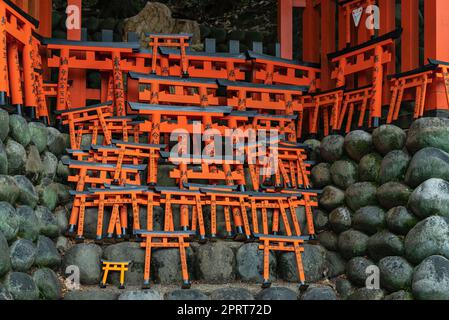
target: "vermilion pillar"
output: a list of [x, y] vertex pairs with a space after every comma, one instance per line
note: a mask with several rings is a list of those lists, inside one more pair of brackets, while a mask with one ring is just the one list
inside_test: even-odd
[[52, 0], [39, 0], [38, 3], [39, 3], [38, 10], [38, 14], [37, 18], [40, 22], [39, 28], [39, 32], [42, 36], [50, 38], [52, 35]]
[[293, 0], [278, 0], [278, 31], [279, 41], [281, 45], [281, 57], [287, 59], [292, 59], [293, 55], [293, 34]]
[[408, 1], [402, 1], [401, 11], [402, 9], [401, 15], [402, 25], [403, 31], [401, 39], [402, 43], [401, 62], [401, 71], [404, 72], [418, 68], [419, 64], [419, 37], [416, 35], [419, 35], [419, 0], [406, 0]]
[[330, 76], [330, 67], [327, 55], [329, 53], [336, 51], [335, 36], [335, 28], [336, 20], [335, 22], [336, 12], [336, 1], [321, 1], [321, 63], [322, 67], [321, 82], [321, 86], [323, 90], [332, 89], [332, 82]]
[[[449, 43], [447, 39], [449, 31], [449, 1], [445, 0], [424, 0], [425, 8], [425, 59], [431, 58], [444, 61], [449, 61]], [[448, 110], [447, 101], [443, 79], [438, 80], [440, 81], [434, 81], [428, 91], [426, 107], [426, 111], [442, 110]]]
[[319, 12], [314, 0], [306, 0], [305, 7], [303, 14], [303, 60], [305, 61], [319, 63], [320, 61], [320, 54], [319, 31], [320, 27], [319, 20]]

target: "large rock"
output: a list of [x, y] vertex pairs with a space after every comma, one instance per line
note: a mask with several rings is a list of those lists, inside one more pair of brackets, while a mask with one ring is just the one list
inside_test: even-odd
[[[240, 279], [244, 281], [262, 283], [264, 279], [263, 277], [264, 265], [264, 256], [263, 251], [259, 249], [259, 243], [249, 243], [240, 247], [237, 252], [236, 257], [236, 265], [237, 275]], [[270, 282], [276, 281], [276, 273], [277, 267], [276, 258], [272, 252], [270, 255]]]
[[56, 129], [52, 127], [47, 127], [47, 147], [50, 152], [57, 156], [61, 155], [65, 152], [66, 146], [66, 142], [64, 136]]
[[370, 182], [359, 182], [361, 183], [356, 183], [352, 185], [346, 190], [345, 195], [346, 204], [354, 211], [356, 211], [363, 207], [372, 205], [376, 205], [378, 203], [376, 195], [377, 189], [376, 185]]
[[250, 300], [255, 300], [254, 297], [249, 290], [242, 288], [224, 288], [222, 289], [218, 289], [212, 292], [211, 297], [210, 295], [211, 300], [228, 301], [239, 300], [243, 301]]
[[39, 290], [34, 281], [32, 277], [27, 274], [19, 272], [10, 272], [5, 278], [4, 283], [5, 287], [13, 296], [15, 300], [37, 300], [39, 297]]
[[39, 199], [37, 192], [35, 188], [31, 182], [24, 176], [15, 176], [14, 178], [16, 182], [16, 183], [20, 190], [20, 194], [18, 199], [18, 203], [24, 205], [28, 206], [34, 209], [37, 206]]
[[389, 210], [386, 214], [386, 222], [389, 230], [397, 234], [401, 235], [405, 235], [418, 223], [418, 219], [412, 214], [408, 211], [406, 207], [396, 207]]
[[197, 278], [212, 283], [227, 283], [235, 279], [235, 266], [236, 262], [233, 250], [225, 243], [221, 242], [214, 243], [209, 243], [198, 248], [196, 256], [196, 264]]
[[384, 300], [401, 301], [407, 301], [414, 300], [413, 295], [409, 292], [402, 290], [395, 292], [385, 296]]
[[403, 184], [396, 182], [387, 182], [387, 183], [379, 187], [376, 194], [378, 200], [381, 206], [386, 209], [390, 209], [394, 207], [403, 206], [407, 205], [410, 196], [413, 190], [407, 186]]
[[364, 156], [360, 161], [358, 167], [359, 177], [359, 181], [364, 182], [372, 182], [377, 183], [379, 179], [380, 170], [381, 168], [382, 158], [379, 154], [375, 153], [371, 153]]
[[380, 289], [372, 289], [368, 288], [364, 287], [366, 288], [360, 288], [356, 290], [355, 291], [355, 292], [348, 297], [348, 300], [383, 300], [385, 293]]
[[24, 173], [25, 169], [25, 165], [27, 158], [26, 150], [21, 144], [17, 142], [12, 139], [8, 139], [6, 143], [6, 148], [5, 148], [8, 160], [8, 174], [12, 175]]
[[55, 238], [60, 235], [59, 234], [59, 227], [55, 218], [51, 211], [46, 207], [40, 206], [38, 206], [35, 211], [36, 216], [38, 220], [40, 229], [40, 234], [51, 238]]
[[192, 43], [194, 46], [200, 42], [201, 36], [199, 24], [195, 21], [182, 19], [176, 19], [172, 17], [172, 12], [165, 4], [154, 2], [148, 2], [141, 12], [136, 15], [136, 16], [126, 19], [124, 23], [124, 33], [133, 32], [137, 33], [139, 35], [142, 47], [148, 47], [148, 42], [146, 36], [149, 33], [164, 33], [173, 34], [184, 33], [193, 34]]
[[2, 232], [0, 230], [0, 278], [2, 277], [10, 271], [11, 266], [10, 255], [10, 251], [7, 240], [4, 236]]
[[48, 300], [60, 300], [62, 297], [62, 288], [58, 278], [56, 274], [53, 270], [44, 268], [45, 269], [39, 269], [33, 273], [33, 277], [34, 281], [38, 287], [41, 299]]
[[10, 136], [24, 147], [28, 146], [28, 145], [31, 141], [31, 134], [29, 128], [28, 123], [22, 116], [13, 114], [9, 118], [10, 132]]
[[75, 301], [104, 301], [117, 300], [119, 293], [111, 291], [108, 291], [100, 289], [87, 289], [89, 290], [78, 291], [80, 290], [68, 292], [64, 297], [64, 300]]
[[15, 241], [10, 248], [11, 265], [13, 270], [21, 272], [26, 272], [31, 269], [35, 261], [36, 255], [36, 248], [32, 242], [28, 240], [22, 239], [18, 239], [20, 240]]
[[60, 235], [61, 234], [64, 234], [68, 227], [69, 221], [68, 222], [68, 217], [70, 214], [68, 210], [64, 207], [59, 207], [59, 209], [58, 207], [54, 213], [54, 216], [58, 226]]
[[406, 256], [409, 261], [413, 263], [418, 264], [431, 255], [441, 255], [449, 258], [449, 219], [447, 218], [436, 216], [432, 216], [418, 223], [407, 235], [404, 243]]
[[404, 247], [403, 240], [396, 235], [392, 233], [387, 230], [383, 230], [370, 237], [368, 241], [368, 253], [370, 257], [376, 261], [388, 256], [400, 256], [404, 254]]
[[41, 160], [42, 158], [43, 170], [43, 177], [50, 178], [48, 179], [54, 180], [54, 179], [56, 175], [58, 164], [58, 159], [53, 153], [46, 151], [42, 154]]
[[409, 262], [402, 257], [396, 256], [390, 256], [386, 257], [379, 261], [378, 265], [380, 272], [380, 281], [381, 287], [391, 292], [402, 290], [408, 290], [411, 286], [414, 268]]
[[444, 150], [449, 153], [449, 119], [443, 118], [423, 118], [415, 121], [410, 128], [408, 132], [407, 142], [406, 143], [408, 150], [414, 153], [421, 149], [428, 147], [433, 147], [438, 148]]
[[7, 174], [8, 174], [8, 160], [6, 150], [4, 145], [2, 141], [0, 139], [0, 174], [4, 175]]
[[0, 202], [0, 232], [2, 232], [8, 242], [12, 242], [17, 236], [19, 229], [19, 220], [17, 216], [16, 211], [9, 203], [5, 202]]
[[320, 154], [322, 159], [327, 162], [332, 163], [339, 160], [343, 156], [344, 150], [344, 137], [337, 135], [331, 135], [324, 138], [321, 143], [320, 150]]
[[[0, 284], [0, 301], [10, 301], [14, 300], [14, 298], [10, 292]], [[0, 109], [1, 112], [3, 110], [1, 109]]]
[[363, 257], [356, 257], [350, 260], [349, 260], [346, 266], [346, 270], [348, 278], [350, 281], [359, 286], [366, 286], [366, 281], [370, 273], [366, 271], [368, 271], [370, 267], [375, 266], [375, 263], [368, 259]]
[[[155, 251], [153, 254], [152, 264], [154, 268], [154, 276], [157, 283], [166, 284], [176, 284], [182, 282], [181, 263], [179, 252], [179, 249], [165, 249], [163, 250]], [[194, 278], [194, 255], [192, 249], [188, 248], [186, 251], [188, 269], [190, 274], [190, 278]], [[213, 272], [208, 272], [209, 275], [213, 274], [215, 276], [218, 274]], [[203, 268], [204, 266], [204, 260], [203, 262]]]
[[413, 277], [412, 290], [415, 297], [420, 300], [449, 300], [449, 260], [441, 256], [435, 255], [427, 258], [416, 268]]
[[[326, 249], [319, 245], [304, 244], [304, 251], [302, 255], [303, 264], [306, 281], [310, 283], [319, 281], [323, 279], [326, 268]], [[281, 254], [278, 263], [279, 272], [282, 279], [289, 282], [299, 282], [297, 268], [296, 257], [294, 253], [290, 252]]]
[[312, 183], [315, 188], [323, 188], [328, 185], [332, 184], [332, 179], [330, 171], [331, 166], [329, 164], [325, 163], [321, 163], [312, 168], [311, 173], [311, 179]]
[[311, 286], [302, 294], [301, 299], [301, 300], [308, 301], [316, 301], [333, 300], [337, 300], [337, 297], [335, 292], [331, 287], [327, 286]]
[[367, 245], [369, 237], [365, 234], [356, 230], [351, 229], [340, 234], [338, 241], [338, 247], [341, 254], [344, 258], [349, 259], [359, 256], [364, 256], [367, 250]]
[[40, 231], [39, 221], [33, 209], [27, 206], [19, 206], [16, 211], [16, 213], [19, 223], [19, 227], [18, 236], [22, 238], [27, 239], [33, 242], [36, 241]]
[[329, 216], [328, 215], [325, 211], [315, 208], [313, 211], [313, 215], [314, 219], [315, 230], [319, 232], [324, 231], [328, 229], [329, 220]]
[[101, 265], [102, 249], [98, 246], [94, 244], [78, 244], [71, 248], [65, 255], [63, 259], [63, 270], [70, 266], [77, 266], [80, 271], [80, 280], [81, 284], [90, 285], [98, 284], [100, 282], [101, 270]]
[[382, 184], [392, 181], [400, 182], [403, 181], [408, 167], [410, 163], [411, 158], [408, 154], [403, 151], [399, 150], [394, 150], [389, 153], [383, 158], [379, 175], [379, 182]]
[[433, 178], [440, 178], [449, 181], [449, 154], [439, 149], [433, 148], [425, 148], [415, 154], [411, 161], [405, 177], [406, 183], [412, 187], [416, 187], [426, 180]]
[[338, 277], [335, 283], [337, 292], [342, 300], [346, 300], [355, 290], [355, 288], [350, 281], [345, 278]]
[[38, 150], [40, 154], [41, 153], [47, 148], [48, 137], [47, 139], [47, 128], [44, 124], [37, 122], [33, 122], [28, 124], [31, 135], [31, 141]]
[[412, 194], [408, 203], [408, 207], [412, 210], [414, 214], [420, 218], [425, 218], [432, 215], [440, 215], [449, 218], [449, 182], [441, 179], [430, 179], [421, 184]]
[[304, 140], [304, 144], [308, 146], [311, 149], [309, 153], [310, 157], [310, 160], [314, 161], [318, 161], [317, 162], [321, 160], [320, 151], [321, 142], [319, 140], [313, 139], [309, 139], [305, 141]]
[[357, 165], [351, 161], [345, 160], [340, 160], [333, 163], [330, 170], [332, 180], [336, 186], [344, 190], [346, 190], [348, 187], [356, 182], [358, 177]]
[[341, 256], [341, 255], [336, 252], [328, 251], [326, 254], [326, 276], [330, 278], [334, 278], [341, 275], [345, 273], [346, 264], [346, 260], [344, 260]]
[[54, 210], [58, 204], [58, 185], [54, 184], [55, 183], [51, 183], [49, 184], [44, 184], [37, 186], [37, 190], [39, 194], [39, 198], [40, 204], [48, 208], [49, 210], [54, 211]]
[[177, 301], [175, 300], [190, 301], [200, 301], [209, 300], [209, 297], [200, 291], [198, 290], [192, 289], [190, 290], [176, 290], [166, 294], [165, 297], [166, 300]]
[[45, 267], [53, 269], [59, 268], [61, 261], [61, 257], [53, 241], [48, 238], [43, 236], [39, 236], [37, 243], [36, 265], [40, 267]]
[[344, 147], [347, 154], [354, 160], [358, 162], [360, 161], [362, 157], [370, 153], [372, 149], [373, 145], [372, 138], [371, 134], [361, 130], [357, 130], [349, 133], [345, 138], [344, 143]]
[[133, 291], [128, 291], [122, 294], [118, 297], [118, 300], [144, 301], [148, 301], [163, 300], [163, 296], [161, 292], [158, 291], [153, 289], [152, 289], [147, 290]]
[[10, 117], [7, 111], [4, 110], [0, 108], [0, 141], [5, 141], [5, 140], [8, 136], [10, 129], [9, 123], [10, 121]]
[[394, 150], [401, 150], [405, 147], [406, 139], [406, 133], [400, 128], [396, 126], [392, 125], [383, 125], [374, 130], [372, 137], [373, 143], [378, 152], [385, 155]]
[[282, 287], [274, 287], [263, 290], [256, 296], [257, 300], [280, 300], [285, 301], [294, 300], [298, 300], [298, 293], [293, 291], [290, 289]]
[[0, 201], [4, 201], [9, 203], [11, 204], [15, 204], [20, 194], [20, 190], [17, 185], [15, 181], [12, 177], [4, 175], [0, 175]]
[[25, 174], [29, 179], [35, 183], [40, 181], [41, 175], [42, 177], [43, 168], [43, 164], [38, 150], [36, 146], [32, 145], [30, 145], [27, 149], [27, 157], [25, 165]]
[[70, 175], [70, 171], [69, 166], [65, 165], [64, 166], [63, 160], [64, 158], [68, 159], [70, 157], [66, 156], [62, 156], [58, 163], [57, 170], [57, 176], [59, 177], [60, 181], [67, 181], [67, 179]]
[[329, 211], [331, 211], [336, 208], [344, 204], [345, 197], [345, 193], [341, 190], [336, 187], [332, 186], [328, 186], [323, 189], [323, 192], [319, 199], [319, 202], [320, 206]]
[[325, 231], [323, 232], [318, 234], [318, 239], [320, 244], [328, 250], [334, 251], [338, 251], [338, 235], [331, 231]]
[[386, 224], [385, 219], [385, 212], [380, 208], [376, 206], [368, 206], [358, 209], [353, 216], [353, 228], [360, 231], [364, 232], [370, 235], [372, 235], [381, 230], [385, 228]]
[[351, 228], [351, 215], [352, 215], [349, 209], [345, 207], [339, 207], [331, 212], [329, 216], [329, 224], [332, 230], [336, 232], [336, 233], [340, 233], [345, 231]]

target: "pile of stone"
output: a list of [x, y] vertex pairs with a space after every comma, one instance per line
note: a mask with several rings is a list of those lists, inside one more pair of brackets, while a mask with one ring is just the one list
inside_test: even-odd
[[[314, 158], [322, 162], [312, 169], [312, 180], [315, 187], [325, 189], [319, 201], [320, 207], [315, 213], [316, 226], [320, 232], [319, 239], [323, 246], [346, 261], [344, 275], [335, 279], [340, 297], [351, 299], [449, 299], [449, 119], [425, 118], [415, 121], [407, 133], [394, 125], [383, 125], [371, 134], [363, 131], [350, 132], [346, 137], [336, 135], [328, 136], [321, 141], [311, 140], [307, 141], [314, 149]], [[371, 273], [369, 266], [376, 266], [380, 272], [380, 288], [376, 290], [366, 289], [366, 281]]]

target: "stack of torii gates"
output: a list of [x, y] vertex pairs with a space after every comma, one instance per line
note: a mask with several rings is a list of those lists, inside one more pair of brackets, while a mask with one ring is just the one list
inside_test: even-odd
[[[335, 67], [332, 77], [337, 81], [337, 89], [326, 91], [320, 90], [320, 65], [277, 58], [253, 51], [241, 53], [231, 47], [231, 53], [195, 52], [189, 49], [191, 36], [187, 35], [149, 34], [149, 50], [144, 50], [135, 42], [93, 42], [44, 39], [36, 32], [39, 23], [9, 1], [1, 0], [0, 5], [0, 71], [0, 105], [15, 107], [16, 111], [48, 123], [53, 122], [49, 106], [54, 104], [57, 124], [69, 127], [72, 159], [66, 162], [72, 173], [68, 180], [76, 184], [69, 234], [84, 242], [84, 220], [89, 208], [97, 208], [97, 242], [138, 240], [146, 250], [144, 287], [149, 287], [152, 248], [178, 248], [180, 253], [184, 288], [190, 287], [185, 250], [196, 237], [202, 243], [220, 236], [241, 241], [259, 241], [264, 254], [264, 287], [269, 287], [269, 258], [271, 250], [291, 252], [296, 256], [299, 280], [303, 285], [306, 279], [301, 260], [304, 241], [315, 239], [312, 208], [317, 206], [317, 196], [321, 191], [311, 189], [309, 174], [313, 162], [307, 161], [307, 147], [297, 142], [307, 134], [328, 134], [345, 126], [346, 131], [351, 130], [355, 112], [359, 112], [357, 127], [379, 126], [382, 110], [383, 68], [391, 59], [393, 44], [401, 33], [396, 31], [329, 55], [329, 60]], [[426, 86], [434, 79], [442, 77], [447, 80], [447, 63], [431, 61], [424, 69], [392, 76], [393, 92], [388, 121], [396, 120], [405, 89], [416, 89], [415, 117], [422, 117]], [[372, 72], [373, 85], [350, 90], [346, 90], [347, 78], [361, 72]], [[163, 162], [175, 166], [169, 175], [177, 184], [176, 188], [159, 185], [158, 168]], [[86, 72], [99, 72], [101, 76], [101, 89], [86, 88]], [[163, 230], [156, 230], [153, 211], [155, 207], [165, 208]], [[230, 155], [218, 155], [223, 138], [234, 146]], [[204, 137], [195, 147], [209, 151], [206, 156], [188, 144], [197, 134]], [[58, 76], [57, 83], [45, 82], [44, 77], [56, 69]], [[224, 232], [220, 234], [217, 222], [218, 215], [222, 215], [225, 221]], [[171, 137], [176, 131], [178, 151], [173, 152]], [[92, 136], [92, 145], [83, 149], [85, 135]], [[267, 140], [253, 140], [253, 133], [263, 133]], [[299, 221], [298, 213], [304, 213], [305, 226]]]

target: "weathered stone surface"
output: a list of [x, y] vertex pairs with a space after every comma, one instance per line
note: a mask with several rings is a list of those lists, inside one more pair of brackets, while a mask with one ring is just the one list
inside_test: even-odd
[[430, 179], [421, 184], [412, 194], [409, 199], [408, 206], [416, 216], [422, 219], [432, 215], [440, 215], [449, 218], [449, 182], [441, 179]]
[[45, 125], [41, 123], [37, 122], [33, 122], [28, 124], [31, 136], [31, 141], [38, 150], [40, 154], [41, 153], [47, 148], [47, 129]]
[[408, 132], [407, 140], [406, 144], [409, 151], [414, 153], [421, 149], [428, 147], [435, 147], [444, 150], [449, 153], [449, 119], [441, 118], [422, 118], [415, 121], [411, 126]]
[[19, 227], [18, 236], [22, 238], [27, 239], [33, 242], [37, 239], [40, 229], [38, 220], [34, 210], [27, 206], [19, 206], [16, 211], [17, 216], [19, 223]]
[[[0, 301], [10, 301], [14, 300], [14, 298], [10, 292], [0, 284]], [[1, 109], [0, 109], [1, 112], [3, 110]]]
[[274, 287], [263, 290], [256, 296], [257, 300], [281, 300], [285, 301], [290, 300], [298, 300], [298, 293], [291, 290], [287, 288], [281, 287]]
[[227, 283], [235, 279], [235, 258], [234, 253], [231, 248], [224, 243], [220, 242], [210, 243], [199, 247], [196, 256], [196, 262], [197, 278], [202, 279], [211, 283]]
[[28, 178], [35, 183], [39, 182], [42, 175], [43, 170], [43, 166], [41, 158], [38, 150], [36, 146], [32, 145], [29, 145], [27, 149], [27, 157], [25, 165], [25, 174], [27, 178]]
[[310, 301], [316, 301], [333, 300], [337, 300], [337, 297], [335, 292], [331, 287], [327, 286], [310, 286], [304, 293], [301, 297], [300, 301], [301, 300]]
[[70, 170], [69, 167], [63, 164], [62, 160], [66, 157], [68, 158], [68, 156], [62, 156], [60, 161], [58, 162], [57, 171], [56, 171], [58, 178], [59, 176], [60, 181], [66, 181], [70, 174]]
[[408, 261], [401, 257], [397, 256], [390, 256], [384, 258], [380, 260], [378, 265], [380, 272], [380, 281], [381, 287], [391, 292], [402, 290], [408, 290], [411, 286], [414, 268]]
[[165, 297], [166, 300], [175, 300], [194, 301], [209, 300], [209, 297], [200, 291], [195, 289], [191, 289], [189, 290], [176, 290], [166, 294]]
[[4, 175], [0, 175], [0, 201], [4, 201], [9, 203], [11, 204], [15, 204], [19, 196], [20, 192], [20, 190], [17, 185], [15, 181], [12, 177]]
[[55, 245], [52, 240], [48, 238], [43, 236], [39, 236], [37, 243], [36, 265], [40, 267], [45, 267], [53, 269], [59, 268], [61, 261], [61, 257]]
[[[163, 284], [179, 284], [182, 280], [181, 267], [181, 263], [178, 249], [169, 249], [165, 250], [161, 250], [154, 252], [153, 256], [152, 263], [154, 270], [154, 275], [156, 282]], [[192, 249], [188, 248], [186, 251], [188, 268], [190, 275], [191, 280], [194, 276], [195, 266], [194, 260], [194, 255]], [[208, 273], [209, 276], [213, 275], [218, 277], [217, 274], [221, 274], [210, 270]], [[203, 268], [204, 266], [204, 260], [203, 262]]]
[[10, 255], [10, 251], [7, 240], [1, 231], [0, 232], [0, 278], [2, 277], [10, 271], [11, 267]]
[[338, 251], [338, 235], [331, 231], [325, 231], [323, 232], [318, 234], [318, 239], [320, 244], [328, 250], [337, 251]]
[[381, 208], [374, 206], [368, 206], [358, 209], [353, 216], [353, 228], [360, 231], [364, 232], [370, 235], [372, 235], [381, 230], [385, 228], [386, 224], [385, 219], [385, 212]]
[[70, 246], [71, 246], [69, 241], [70, 240], [63, 236], [59, 236], [56, 241], [55, 245], [58, 251], [59, 252], [61, 253], [66, 251], [69, 250]]
[[356, 257], [350, 260], [349, 260], [346, 266], [346, 270], [348, 278], [350, 281], [359, 286], [365, 286], [367, 277], [369, 276], [369, 272], [367, 272], [371, 266], [375, 266], [375, 263], [370, 260], [363, 257]]
[[328, 186], [323, 189], [323, 192], [319, 199], [319, 202], [320, 206], [329, 211], [331, 211], [336, 208], [344, 204], [345, 197], [345, 193], [341, 190], [336, 187], [332, 186]]
[[319, 232], [324, 231], [328, 229], [329, 219], [328, 214], [322, 210], [314, 208], [313, 212], [315, 229]]
[[434, 255], [425, 259], [415, 270], [412, 282], [412, 290], [415, 297], [420, 300], [449, 300], [449, 260], [442, 256]]
[[146, 301], [163, 300], [163, 295], [159, 291], [152, 289], [148, 289], [150, 290], [129, 291], [122, 294], [118, 297], [118, 300], [123, 300], [142, 301]]
[[18, 187], [20, 191], [18, 202], [20, 204], [28, 206], [34, 209], [37, 206], [39, 199], [37, 192], [32, 183], [24, 176], [15, 176], [14, 178]]
[[346, 260], [343, 259], [340, 254], [336, 252], [328, 251], [326, 254], [326, 273], [327, 277], [332, 278], [339, 276], [345, 273], [346, 265]]
[[15, 300], [37, 300], [39, 297], [39, 290], [36, 285], [32, 277], [27, 274], [19, 272], [11, 272], [5, 277], [4, 282], [5, 288], [11, 293]]
[[336, 233], [340, 233], [345, 231], [351, 228], [351, 215], [352, 215], [349, 209], [345, 207], [339, 207], [331, 212], [329, 216], [329, 224], [332, 230], [336, 232]]
[[354, 211], [356, 211], [363, 207], [378, 204], [376, 195], [377, 189], [376, 185], [370, 182], [359, 182], [361, 183], [356, 183], [352, 185], [346, 190], [345, 195], [345, 200], [348, 207]]
[[41, 160], [42, 158], [43, 170], [43, 177], [50, 178], [48, 179], [54, 180], [56, 174], [58, 163], [58, 159], [53, 153], [46, 151], [42, 154]]
[[385, 294], [383, 290], [377, 289], [371, 289], [364, 287], [366, 288], [360, 288], [356, 290], [355, 291], [355, 292], [348, 297], [348, 300], [381, 300], [383, 299]]
[[68, 211], [65, 207], [58, 207], [54, 213], [54, 216], [57, 223], [59, 229], [59, 233], [62, 234], [67, 230], [69, 222], [67, 217], [70, 215]]
[[390, 209], [394, 207], [403, 206], [407, 205], [410, 196], [413, 190], [403, 184], [396, 182], [388, 182], [377, 189], [376, 195], [379, 202], [382, 207], [386, 209]]
[[63, 271], [69, 266], [77, 266], [80, 271], [80, 280], [81, 284], [90, 285], [98, 284], [100, 282], [101, 270], [101, 266], [100, 262], [102, 254], [102, 249], [98, 246], [94, 244], [78, 244], [71, 248], [65, 255], [63, 259]]
[[39, 290], [39, 295], [41, 299], [46, 300], [60, 300], [62, 297], [62, 289], [57, 276], [55, 272], [51, 269], [43, 268], [44, 269], [39, 269], [33, 273], [33, 279], [37, 286]]
[[[304, 244], [304, 252], [302, 256], [304, 270], [306, 278], [308, 282], [316, 282], [323, 279], [326, 268], [326, 249], [319, 245]], [[297, 271], [296, 257], [294, 253], [289, 252], [281, 254], [278, 261], [278, 267], [281, 279], [290, 282], [299, 282]]]
[[47, 127], [47, 147], [49, 151], [53, 154], [58, 156], [61, 155], [65, 152], [66, 146], [66, 142], [64, 136], [55, 128], [51, 127]]
[[449, 258], [449, 219], [437, 216], [432, 216], [418, 223], [407, 235], [404, 243], [406, 256], [409, 261], [413, 263], [418, 264], [431, 255], [441, 255]]
[[353, 292], [354, 294], [355, 289], [351, 282], [348, 280], [344, 278], [337, 278], [336, 283], [336, 288], [337, 292], [342, 300], [346, 300]]
[[358, 162], [360, 161], [362, 157], [370, 153], [372, 149], [373, 145], [372, 136], [367, 132], [361, 130], [353, 131], [346, 135], [344, 142], [344, 147], [346, 152], [350, 157], [352, 159]]
[[405, 235], [418, 223], [418, 219], [412, 214], [408, 211], [406, 207], [396, 207], [389, 210], [386, 214], [386, 222], [389, 230], [397, 234], [401, 235]]
[[326, 163], [321, 163], [312, 168], [311, 173], [311, 179], [312, 183], [315, 188], [323, 188], [328, 185], [332, 184], [332, 179], [330, 171], [331, 165]]
[[389, 153], [383, 158], [379, 175], [379, 182], [382, 184], [392, 181], [400, 182], [404, 180], [406, 172], [411, 160], [411, 158], [408, 154], [403, 151], [399, 150], [394, 150]]
[[5, 202], [0, 202], [0, 232], [2, 232], [8, 242], [15, 240], [19, 230], [19, 220], [16, 213], [15, 209], [9, 203]]
[[40, 204], [48, 208], [49, 210], [54, 211], [58, 203], [58, 186], [55, 184], [51, 183], [49, 184], [43, 184], [37, 187], [37, 190], [39, 194], [39, 198]]
[[372, 182], [377, 183], [379, 179], [380, 170], [382, 161], [382, 157], [376, 153], [371, 153], [364, 156], [360, 161], [358, 167], [359, 177], [359, 181], [364, 182]]
[[36, 255], [36, 248], [32, 242], [28, 240], [23, 239], [19, 239], [14, 242], [10, 248], [10, 252], [11, 264], [13, 270], [20, 272], [27, 272], [33, 265], [35, 261]]
[[10, 129], [9, 122], [10, 122], [10, 118], [8, 112], [0, 108], [0, 141], [5, 141], [9, 133]]
[[21, 144], [17, 142], [12, 139], [8, 139], [6, 143], [6, 148], [5, 148], [8, 160], [8, 174], [12, 175], [24, 173], [25, 169], [25, 165], [27, 158], [26, 150]]
[[339, 250], [342, 256], [347, 259], [350, 259], [354, 257], [361, 256], [365, 255], [367, 249], [367, 245], [369, 237], [365, 234], [356, 230], [351, 229], [340, 234], [338, 240], [338, 244]]
[[[259, 243], [249, 243], [245, 244], [238, 249], [236, 256], [236, 267], [237, 275], [240, 279], [244, 281], [262, 283], [264, 279], [263, 278], [263, 259], [264, 255], [262, 250], [259, 249]], [[270, 282], [274, 282], [276, 279], [277, 262], [275, 256], [271, 252], [270, 257]]]
[[403, 301], [414, 300], [413, 297], [413, 295], [409, 292], [402, 290], [390, 294], [390, 295], [385, 296], [384, 300], [390, 300]]
[[332, 163], [338, 160], [343, 156], [344, 150], [344, 137], [337, 135], [331, 135], [324, 138], [321, 143], [320, 149], [320, 153], [321, 157], [325, 162]]
[[401, 150], [405, 147], [406, 139], [406, 135], [405, 131], [398, 127], [393, 125], [383, 125], [374, 130], [372, 137], [373, 143], [378, 152], [385, 155], [394, 150]]
[[69, 292], [64, 296], [64, 300], [75, 301], [102, 301], [117, 300], [119, 293], [110, 291], [107, 291], [99, 289], [90, 289], [92, 290], [78, 291], [73, 291]]
[[187, 33], [193, 35], [192, 42], [193, 45], [200, 43], [200, 29], [199, 25], [196, 21], [181, 19], [176, 19], [172, 17], [172, 12], [165, 4], [154, 2], [148, 2], [141, 12], [136, 15], [136, 16], [126, 19], [124, 23], [124, 30], [125, 34], [129, 32], [135, 32], [139, 35], [142, 47], [148, 47], [148, 43], [146, 39], [146, 34], [151, 33], [166, 33], [170, 34]]
[[35, 211], [36, 216], [38, 220], [40, 229], [40, 234], [51, 238], [55, 238], [60, 235], [59, 234], [59, 227], [55, 218], [51, 211], [46, 207], [40, 206], [38, 206]]
[[303, 142], [305, 144], [310, 147], [311, 151], [310, 152], [310, 160], [315, 161], [320, 161], [321, 158], [320, 153], [320, 149], [321, 143], [319, 140], [313, 139], [309, 139]]
[[336, 186], [344, 190], [346, 190], [348, 187], [356, 182], [358, 177], [357, 165], [351, 161], [345, 160], [340, 160], [333, 163], [330, 170], [332, 180]]
[[416, 153], [412, 159], [408, 168], [405, 178], [407, 184], [412, 187], [416, 187], [425, 181], [432, 178], [440, 178], [449, 181], [449, 154], [439, 149], [433, 148], [425, 148]]
[[0, 141], [0, 174], [4, 175], [7, 174], [8, 174], [8, 160], [6, 151], [5, 146], [1, 140]]
[[252, 296], [251, 292], [246, 289], [240, 288], [224, 288], [222, 289], [218, 289], [212, 292], [210, 299], [213, 300], [225, 301], [238, 300], [244, 301], [249, 300], [255, 300], [253, 294]]
[[368, 241], [368, 253], [370, 257], [376, 261], [388, 256], [400, 256], [404, 254], [404, 247], [403, 240], [396, 235], [392, 233], [387, 230], [383, 230], [370, 237]]
[[24, 147], [28, 146], [28, 145], [31, 141], [31, 134], [29, 128], [28, 123], [22, 116], [14, 114], [15, 115], [10, 115], [9, 120], [10, 132], [10, 136]]

